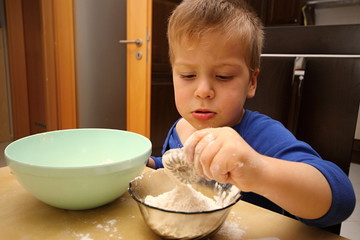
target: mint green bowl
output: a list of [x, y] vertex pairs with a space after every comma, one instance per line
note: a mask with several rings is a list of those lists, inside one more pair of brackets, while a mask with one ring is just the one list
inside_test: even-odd
[[78, 210], [94, 208], [111, 202], [126, 192], [130, 181], [141, 174], [150, 155], [152, 146], [150, 141], [146, 137], [127, 131], [107, 129], [75, 129], [54, 131], [32, 135], [15, 141], [5, 148], [5, 158], [8, 165], [19, 182], [30, 194], [49, 205], [63, 209]]

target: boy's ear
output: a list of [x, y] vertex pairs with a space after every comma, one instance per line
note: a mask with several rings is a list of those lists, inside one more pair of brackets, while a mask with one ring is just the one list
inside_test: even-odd
[[256, 69], [256, 70], [252, 72], [252, 74], [250, 78], [247, 97], [249, 100], [249, 98], [253, 98], [255, 96], [257, 85], [257, 78], [259, 74], [260, 70], [258, 69]]

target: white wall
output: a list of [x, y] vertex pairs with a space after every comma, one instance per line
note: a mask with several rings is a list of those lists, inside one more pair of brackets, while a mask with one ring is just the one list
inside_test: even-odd
[[118, 44], [119, 39], [126, 39], [126, 0], [74, 0], [75, 30], [75, 48], [77, 87], [78, 121], [78, 127], [94, 127], [124, 129], [126, 128], [126, 46]]

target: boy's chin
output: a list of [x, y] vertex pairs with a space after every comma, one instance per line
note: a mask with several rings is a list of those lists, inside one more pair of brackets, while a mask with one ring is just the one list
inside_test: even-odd
[[195, 121], [190, 124], [197, 130], [200, 130], [208, 128], [211, 128], [222, 127], [210, 121]]

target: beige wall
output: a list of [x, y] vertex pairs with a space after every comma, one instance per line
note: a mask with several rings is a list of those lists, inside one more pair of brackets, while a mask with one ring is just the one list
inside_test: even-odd
[[121, 129], [126, 129], [126, 46], [118, 43], [119, 40], [126, 39], [126, 0], [108, 0], [104, 1], [94, 0], [74, 0], [75, 43], [77, 91], [78, 123], [78, 127], [99, 127]]

